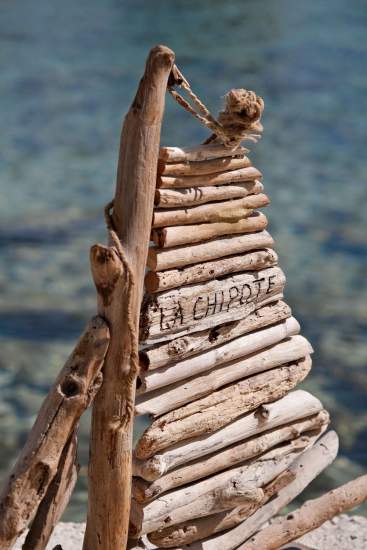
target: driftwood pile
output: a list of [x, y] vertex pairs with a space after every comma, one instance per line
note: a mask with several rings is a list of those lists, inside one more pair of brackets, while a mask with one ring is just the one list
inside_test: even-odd
[[336, 456], [338, 443], [336, 434], [332, 431], [319, 440], [329, 424], [329, 416], [318, 399], [307, 392], [295, 388], [310, 372], [312, 347], [300, 333], [300, 327], [283, 298], [285, 275], [279, 266], [271, 235], [267, 231], [267, 217], [259, 210], [269, 204], [259, 171], [252, 165], [243, 148], [230, 149], [215, 143], [186, 149], [168, 147], [160, 149], [152, 228], [140, 329], [140, 372], [137, 383], [136, 415], [150, 415], [152, 421], [135, 446], [133, 468], [132, 506], [130, 520], [130, 543], [133, 548], [138, 540], [149, 548], [178, 548], [190, 544], [190, 549], [227, 550], [237, 548], [263, 524], [299, 494]]

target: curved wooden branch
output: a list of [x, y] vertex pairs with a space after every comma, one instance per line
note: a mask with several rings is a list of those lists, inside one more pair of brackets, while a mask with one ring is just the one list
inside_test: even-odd
[[19, 534], [23, 531], [33, 518], [38, 507], [56, 474], [63, 450], [81, 415], [92, 401], [102, 382], [101, 368], [106, 354], [109, 342], [109, 330], [105, 321], [100, 317], [96, 317], [91, 320], [43, 403], [26, 443], [2, 492], [0, 504], [0, 546], [2, 550], [10, 549]]

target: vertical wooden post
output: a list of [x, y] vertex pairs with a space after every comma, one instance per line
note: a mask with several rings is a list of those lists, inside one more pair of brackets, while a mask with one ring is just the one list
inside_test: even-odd
[[[98, 293], [99, 309], [110, 325], [111, 341], [104, 367], [104, 381], [93, 407], [89, 471], [89, 493], [87, 526], [83, 550], [121, 550], [126, 548], [130, 508], [131, 488], [132, 433], [133, 418], [126, 423], [126, 387], [131, 365], [131, 348], [139, 342], [132, 342], [126, 313], [128, 308], [128, 287], [124, 270], [114, 249], [96, 245], [91, 252], [92, 271]], [[135, 331], [138, 332], [140, 309], [143, 291], [143, 282], [151, 228], [161, 128], [167, 83], [174, 61], [174, 53], [165, 46], [157, 46], [151, 50], [146, 65], [145, 72], [122, 128], [113, 216], [115, 227], [130, 266], [134, 281], [130, 305]]]

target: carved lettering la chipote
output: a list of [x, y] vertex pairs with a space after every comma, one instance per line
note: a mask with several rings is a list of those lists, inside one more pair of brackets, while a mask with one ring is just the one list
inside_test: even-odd
[[285, 280], [283, 273], [280, 268], [276, 267], [261, 271], [256, 274], [246, 273], [221, 279], [200, 285], [193, 285], [176, 290], [168, 291], [149, 297], [143, 306], [142, 317], [142, 334], [151, 337], [174, 333], [187, 328], [187, 333], [197, 329], [204, 323], [206, 327], [210, 317], [213, 318], [213, 324], [232, 319], [232, 312], [235, 312], [235, 317], [247, 315], [254, 310], [254, 305], [263, 301], [282, 290]]

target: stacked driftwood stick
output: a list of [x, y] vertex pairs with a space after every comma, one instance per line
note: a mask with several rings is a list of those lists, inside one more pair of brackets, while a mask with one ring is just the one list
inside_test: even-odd
[[167, 147], [160, 150], [151, 237], [140, 330], [141, 351], [135, 411], [137, 415], [150, 415], [153, 419], [135, 446], [132, 510], [130, 520], [130, 541], [142, 537], [148, 547], [176, 548], [190, 544], [190, 549], [227, 550], [236, 548], [255, 532], [260, 525], [296, 496], [324, 468], [334, 459], [337, 451], [337, 436], [333, 431], [318, 441], [329, 423], [329, 416], [318, 399], [296, 387], [310, 372], [312, 346], [299, 332], [301, 328], [283, 299], [285, 275], [279, 266], [271, 235], [267, 231], [267, 217], [260, 209], [270, 204], [258, 171], [251, 163], [243, 147], [229, 148], [216, 143], [185, 149]]

